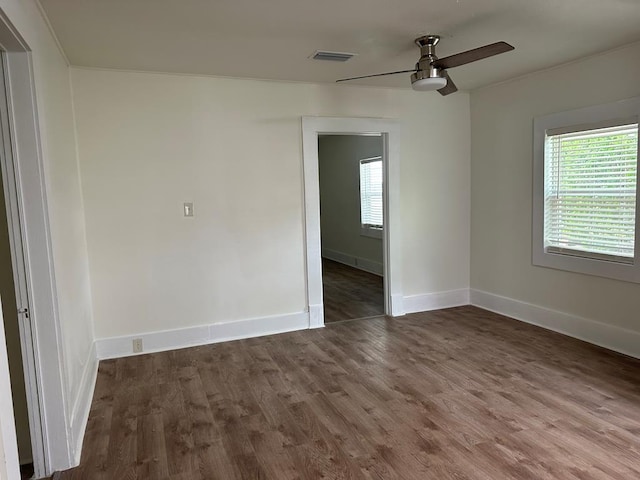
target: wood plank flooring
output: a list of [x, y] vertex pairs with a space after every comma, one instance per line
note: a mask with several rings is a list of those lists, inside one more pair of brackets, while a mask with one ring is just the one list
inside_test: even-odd
[[30, 480], [34, 475], [34, 464], [32, 463], [28, 463], [30, 464], [26, 464], [20, 465], [20, 474], [21, 480]]
[[345, 320], [365, 318], [384, 314], [384, 297], [383, 278], [379, 276], [327, 259], [323, 259], [323, 287], [324, 315], [325, 323]]
[[640, 362], [572, 339], [472, 307], [461, 307], [392, 319], [382, 318], [332, 324], [325, 328], [101, 362], [79, 468], [62, 473], [62, 479], [278, 479], [480, 479], [627, 480], [640, 478]]

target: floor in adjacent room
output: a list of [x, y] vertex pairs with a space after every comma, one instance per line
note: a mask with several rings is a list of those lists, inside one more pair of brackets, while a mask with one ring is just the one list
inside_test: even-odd
[[335, 479], [573, 479], [640, 479], [640, 361], [473, 307], [461, 307], [392, 319], [384, 317], [329, 325], [324, 328], [119, 359], [101, 362], [79, 468], [63, 473], [62, 479]]
[[33, 477], [34, 473], [34, 467], [33, 463], [29, 463], [29, 464], [20, 465], [20, 470], [21, 480], [29, 480]]
[[322, 263], [323, 267], [323, 291], [324, 317], [325, 323], [384, 315], [384, 296], [383, 277], [356, 268], [323, 258]]

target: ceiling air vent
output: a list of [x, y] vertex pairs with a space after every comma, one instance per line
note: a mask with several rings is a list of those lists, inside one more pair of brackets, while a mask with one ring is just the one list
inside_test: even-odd
[[356, 54], [341, 52], [320, 51], [316, 51], [311, 58], [315, 60], [323, 60], [340, 62], [344, 62], [350, 59], [356, 55]]

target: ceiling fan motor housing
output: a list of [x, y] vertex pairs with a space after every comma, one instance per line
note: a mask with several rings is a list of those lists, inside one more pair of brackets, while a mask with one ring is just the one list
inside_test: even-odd
[[427, 35], [422, 37], [416, 38], [415, 43], [420, 47], [421, 53], [421, 57], [416, 64], [416, 71], [411, 76], [412, 88], [416, 90], [436, 90], [444, 87], [448, 82], [443, 70], [433, 66], [433, 62], [438, 58], [435, 53], [435, 47], [441, 38], [437, 35]]

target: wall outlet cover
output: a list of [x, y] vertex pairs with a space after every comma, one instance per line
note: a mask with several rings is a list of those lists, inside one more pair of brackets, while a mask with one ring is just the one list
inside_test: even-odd
[[137, 338], [132, 341], [133, 345], [133, 353], [141, 353], [143, 350], [143, 343], [141, 338]]

